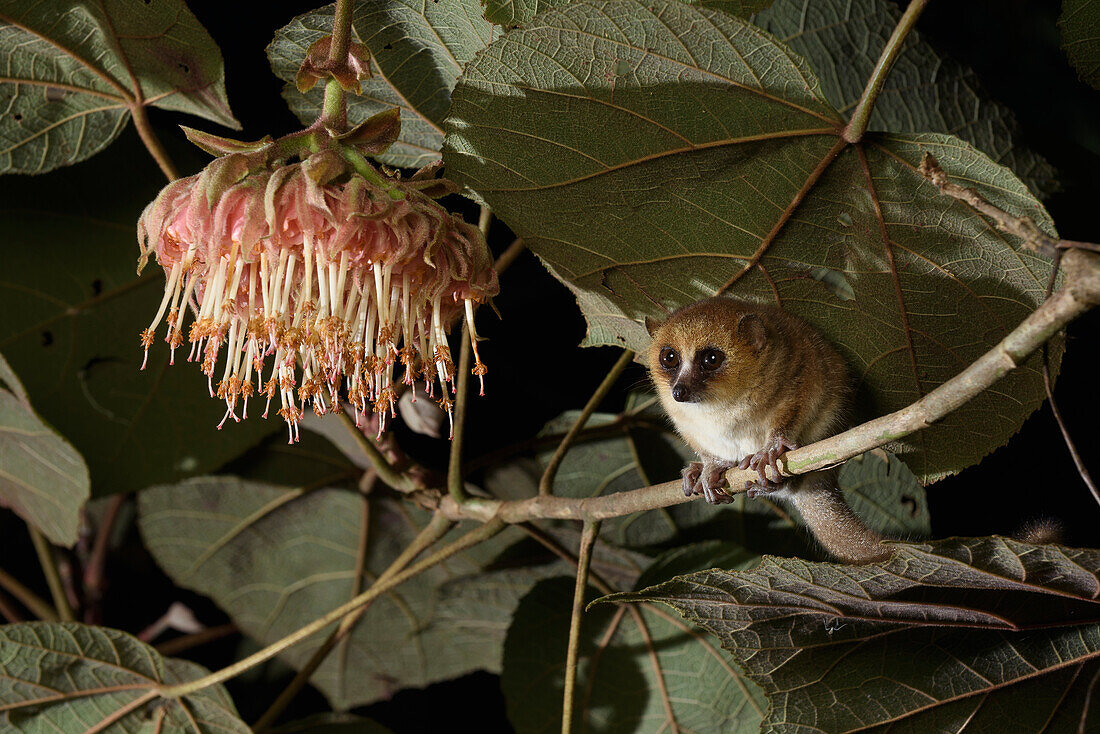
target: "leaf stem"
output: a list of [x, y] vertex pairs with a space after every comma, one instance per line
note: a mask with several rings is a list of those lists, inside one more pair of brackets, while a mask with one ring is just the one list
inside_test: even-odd
[[450, 449], [447, 478], [448, 493], [458, 504], [464, 504], [468, 499], [463, 482], [462, 459], [466, 416], [468, 381], [470, 371], [471, 349], [468, 327], [462, 326], [460, 356], [455, 380], [456, 386], [453, 432]]
[[394, 468], [373, 441], [356, 425], [354, 420], [345, 411], [337, 414], [377, 473], [379, 479], [398, 492], [407, 493], [416, 489], [411, 479]]
[[62, 621], [76, 622], [76, 617], [68, 601], [66, 594], [53, 553], [53, 547], [39, 531], [32, 526], [27, 525], [41, 566], [49, 587], [58, 618]]
[[47, 602], [15, 578], [0, 568], [0, 586], [19, 601], [33, 614], [41, 620], [54, 622], [58, 621], [57, 613]]
[[112, 530], [127, 496], [123, 494], [116, 494], [110, 500], [96, 533], [91, 553], [84, 569], [82, 583], [84, 590], [85, 603], [84, 617], [88, 624], [99, 624], [100, 606], [103, 596], [103, 580], [106, 557]]
[[[343, 619], [340, 624], [302, 667], [291, 682], [252, 727], [255, 734], [261, 734], [268, 729], [305, 685], [313, 674], [339, 642], [349, 635], [360, 618], [370, 606], [369, 602]], [[438, 513], [434, 513], [430, 521], [404, 550], [376, 580], [376, 584], [387, 580], [406, 567], [422, 552], [431, 546], [451, 529], [454, 523]]]
[[911, 0], [887, 42], [875, 66], [864, 90], [842, 135], [843, 139], [850, 143], [858, 143], [866, 131], [876, 100], [893, 65], [899, 56], [906, 38], [914, 26], [929, 0]]
[[500, 256], [494, 261], [494, 269], [498, 276], [511, 266], [518, 257], [526, 250], [526, 246], [522, 238], [516, 238]]
[[161, 696], [167, 698], [176, 698], [188, 695], [207, 687], [221, 683], [273, 657], [308, 638], [363, 606], [394, 587], [465, 550], [491, 538], [505, 528], [508, 524], [497, 518], [492, 518], [479, 527], [469, 532], [454, 542], [412, 566], [384, 580], [379, 579], [369, 589], [310, 623], [255, 653], [225, 668], [197, 679], [173, 686], [161, 687], [158, 691]]
[[618, 378], [625, 369], [633, 360], [635, 353], [625, 349], [622, 355], [608, 373], [587, 402], [576, 421], [562, 440], [549, 461], [540, 479], [539, 486], [539, 496], [548, 496], [552, 494], [553, 483], [562, 462], [573, 443], [600, 403], [604, 400]]
[[[337, 0], [335, 10], [332, 35], [328, 58], [330, 65], [346, 65], [350, 44], [352, 9], [352, 0]], [[346, 92], [335, 78], [329, 78], [326, 82], [322, 111], [320, 121], [324, 127], [335, 133], [343, 133], [347, 126], [346, 103]]]
[[206, 628], [196, 633], [185, 635], [166, 641], [155, 646], [158, 652], [165, 656], [175, 656], [194, 647], [214, 641], [239, 632], [237, 626], [231, 623]]
[[130, 105], [130, 109], [135, 128], [148, 151], [169, 181], [179, 178], [179, 174], [150, 124], [143, 98], [139, 94], [138, 98]]
[[574, 699], [577, 673], [581, 618], [584, 610], [584, 599], [592, 554], [600, 526], [600, 521], [586, 521], [583, 526], [578, 558], [575, 588], [571, 615], [565, 674], [562, 716], [562, 734], [572, 734]]

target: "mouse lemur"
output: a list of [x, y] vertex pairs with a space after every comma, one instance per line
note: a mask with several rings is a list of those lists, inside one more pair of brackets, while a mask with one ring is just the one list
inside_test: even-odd
[[680, 434], [703, 460], [689, 464], [683, 471], [684, 494], [702, 494], [712, 505], [733, 501], [725, 491], [725, 472], [732, 467], [757, 470], [760, 478], [747, 489], [750, 498], [762, 495], [793, 503], [816, 538], [832, 555], [847, 562], [871, 562], [889, 556], [889, 548], [853, 514], [836, 485], [836, 470], [818, 471], [773, 484], [766, 478], [765, 467], [778, 468], [777, 461], [788, 450], [825, 438], [843, 427], [851, 393], [850, 379], [844, 361], [818, 332], [798, 318], [779, 309], [718, 297], [692, 303], [672, 313], [663, 323], [646, 322], [653, 339], [648, 352], [649, 368], [662, 404]]

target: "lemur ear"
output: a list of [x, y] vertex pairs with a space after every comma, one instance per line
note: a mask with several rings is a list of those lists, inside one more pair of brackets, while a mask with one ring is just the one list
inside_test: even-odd
[[765, 347], [767, 340], [767, 334], [765, 324], [758, 314], [750, 312], [742, 315], [738, 322], [737, 329], [740, 336], [752, 347], [758, 351]]
[[650, 336], [655, 336], [657, 330], [662, 326], [663, 322], [659, 321], [651, 316], [645, 316], [644, 322], [647, 330]]

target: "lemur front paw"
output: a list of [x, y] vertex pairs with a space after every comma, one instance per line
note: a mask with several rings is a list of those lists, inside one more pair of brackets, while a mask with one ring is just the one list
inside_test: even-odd
[[707, 502], [711, 504], [725, 504], [733, 501], [733, 497], [721, 490], [727, 485], [724, 472], [736, 465], [732, 462], [706, 461], [702, 462], [692, 462], [685, 467], [682, 473], [683, 481], [683, 490], [686, 496], [702, 494]]
[[690, 497], [703, 491], [699, 485], [699, 481], [703, 468], [703, 464], [699, 462], [691, 462], [682, 470], [683, 492], [686, 497]]
[[759, 451], [742, 459], [737, 465], [741, 470], [754, 470], [758, 472], [760, 479], [755, 482], [746, 482], [746, 493], [750, 499], [779, 489], [786, 481], [772, 482], [767, 475], [766, 470], [769, 466], [778, 475], [780, 470], [778, 462], [788, 450], [798, 449], [798, 444], [790, 441], [780, 434], [774, 434], [766, 445]]

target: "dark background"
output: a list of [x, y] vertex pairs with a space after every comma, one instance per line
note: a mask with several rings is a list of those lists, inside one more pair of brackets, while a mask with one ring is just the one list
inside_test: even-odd
[[[1057, 23], [1059, 1], [973, 0], [965, 3], [932, 2], [916, 26], [934, 45], [975, 69], [990, 95], [1015, 110], [1026, 143], [1058, 168], [1063, 189], [1045, 202], [1064, 238], [1093, 241], [1100, 239], [1094, 221], [1100, 190], [1100, 94], [1079, 81], [1060, 50]], [[578, 349], [585, 325], [572, 296], [541, 267], [534, 256], [526, 252], [502, 278], [497, 304], [504, 319], [478, 318], [487, 341], [481, 353], [492, 369], [488, 396], [469, 403], [468, 457], [530, 435], [566, 408], [580, 408], [617, 357], [617, 349]], [[1029, 518], [1048, 517], [1062, 521], [1068, 545], [1100, 546], [1100, 512], [1074, 468], [1048, 406], [1031, 417], [1016, 437], [977, 466], [928, 488], [934, 536], [1012, 534]], [[264, 51], [276, 30], [313, 3], [191, 3], [191, 8], [222, 48], [230, 103], [245, 130], [236, 133], [156, 110], [149, 114], [183, 174], [191, 174], [206, 162], [202, 155], [188, 151], [175, 125], [182, 122], [247, 140], [290, 132], [300, 127], [279, 96], [283, 83], [271, 74]], [[510, 731], [496, 676], [480, 672], [454, 681], [406, 692], [358, 711], [400, 732], [418, 732], [456, 725], [455, 711], [478, 711], [477, 727], [483, 731]], [[110, 559], [106, 570], [111, 583], [105, 608], [105, 624], [135, 632], [154, 621], [174, 599], [185, 601], [207, 625], [225, 622], [225, 616], [206, 599], [175, 589], [144, 553], [132, 525], [123, 545]], [[1094, 313], [1071, 325], [1056, 397], [1084, 458], [1098, 474], [1095, 369], [1090, 348], [1100, 330], [1100, 314]], [[246, 722], [256, 719], [290, 677], [286, 668], [272, 666], [229, 683], [229, 689]], [[74, 182], [102, 175], [107, 155], [131, 175], [160, 176], [131, 128], [103, 155], [70, 169]], [[0, 513], [0, 548], [6, 568], [46, 595], [26, 533], [11, 513]], [[190, 651], [187, 656], [214, 669], [241, 656], [241, 640], [234, 637]], [[399, 430], [398, 439], [428, 465], [443, 466], [447, 446]], [[629, 369], [603, 408], [620, 409], [627, 389], [645, 380], [641, 366]], [[283, 720], [326, 708], [322, 696], [307, 688]], [[498, 255], [513, 239], [499, 221], [491, 232], [490, 245]], [[476, 221], [476, 210], [467, 207], [467, 219]]]

